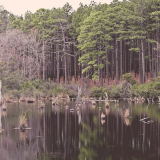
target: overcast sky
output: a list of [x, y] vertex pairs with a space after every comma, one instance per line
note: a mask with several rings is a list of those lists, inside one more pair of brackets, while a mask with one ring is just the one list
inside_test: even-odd
[[[8, 11], [16, 15], [20, 15], [19, 16], [22, 14], [23, 16], [27, 10], [32, 12], [33, 13], [37, 10], [41, 8], [50, 9], [52, 9], [54, 7], [56, 8], [64, 6], [64, 5], [67, 1], [73, 8], [75, 10], [79, 7], [79, 3], [82, 2], [84, 4], [90, 4], [91, 0], [0, 0], [0, 5], [4, 5], [2, 6]], [[101, 1], [101, 4], [105, 3], [109, 3], [108, 4], [112, 2], [112, 0], [93, 0], [97, 3], [100, 3]]]

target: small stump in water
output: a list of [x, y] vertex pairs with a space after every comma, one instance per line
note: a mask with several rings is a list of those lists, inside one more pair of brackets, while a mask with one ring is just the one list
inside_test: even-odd
[[45, 107], [45, 103], [40, 100], [38, 100], [38, 109], [46, 108]]
[[3, 133], [4, 131], [4, 129], [0, 129], [0, 133]]
[[28, 126], [27, 123], [25, 124], [21, 124], [19, 127], [20, 131], [23, 132], [25, 131]]
[[6, 105], [5, 100], [2, 105], [2, 111], [6, 111]]

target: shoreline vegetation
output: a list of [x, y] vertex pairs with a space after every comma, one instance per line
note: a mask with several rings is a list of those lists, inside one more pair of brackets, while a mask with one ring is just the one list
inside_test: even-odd
[[27, 80], [19, 82], [15, 80], [13, 84], [13, 80], [9, 79], [12, 81], [12, 88], [11, 87], [7, 85], [3, 85], [2, 90], [3, 97], [3, 101], [6, 103], [22, 102], [33, 103], [37, 102], [42, 104], [42, 100], [48, 100], [52, 101], [52, 104], [55, 105], [64, 100], [64, 101], [68, 102], [71, 101], [75, 101], [79, 98], [77, 97], [80, 96], [81, 101], [113, 101], [117, 102], [120, 100], [124, 100], [130, 102], [148, 102], [148, 104], [153, 103], [159, 102], [160, 100], [160, 75], [156, 78], [152, 79], [147, 83], [143, 84], [137, 83], [132, 77], [130, 73], [127, 73], [122, 76], [121, 83], [117, 85], [111, 85], [104, 87], [83, 87], [81, 86], [81, 95], [79, 95], [78, 95], [78, 91], [80, 87], [79, 83], [72, 83], [67, 85], [63, 84], [58, 84], [54, 83], [49, 80], [45, 81], [38, 79], [31, 81]]

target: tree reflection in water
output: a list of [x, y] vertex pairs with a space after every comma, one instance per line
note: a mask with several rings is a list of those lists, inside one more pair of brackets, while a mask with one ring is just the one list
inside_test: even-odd
[[85, 160], [85, 159], [89, 160], [93, 160], [98, 156], [96, 152], [97, 151], [97, 147], [100, 142], [99, 143], [97, 138], [98, 134], [98, 119], [95, 115], [93, 118], [93, 129], [89, 126], [87, 124], [83, 123], [82, 127], [82, 131], [80, 131], [79, 135], [79, 139], [81, 143], [79, 157], [78, 155], [79, 160]]
[[[127, 160], [131, 159], [132, 160], [141, 159], [143, 160], [155, 158], [159, 158], [160, 154], [160, 143], [159, 145], [160, 139], [159, 127], [160, 119], [160, 115], [157, 113], [158, 107], [156, 109], [154, 106], [150, 107], [134, 104], [123, 103], [119, 106], [112, 104], [110, 108], [106, 108], [102, 105], [100, 110], [95, 107], [94, 116], [86, 116], [85, 120], [83, 120], [83, 125], [79, 132], [79, 139], [80, 143], [79, 154], [78, 156], [79, 160], [95, 160], [99, 159], [121, 160]], [[144, 115], [144, 113], [152, 119], [154, 123], [143, 123], [139, 121]], [[106, 115], [104, 119], [105, 122], [102, 125], [101, 116], [102, 111]]]

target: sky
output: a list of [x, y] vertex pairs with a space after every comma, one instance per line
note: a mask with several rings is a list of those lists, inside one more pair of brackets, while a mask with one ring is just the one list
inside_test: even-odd
[[[66, 3], [67, 2], [72, 6], [75, 11], [79, 6], [80, 2], [82, 2], [84, 4], [90, 4], [91, 0], [0, 0], [0, 5], [1, 5], [8, 11], [16, 15], [24, 15], [27, 10], [33, 12], [31, 13], [37, 12], [35, 11], [41, 8], [50, 9], [52, 9], [54, 6], [54, 8], [63, 7]], [[105, 3], [109, 4], [114, 0], [94, 0], [97, 4], [101, 2], [101, 4]]]

